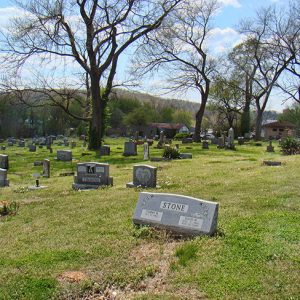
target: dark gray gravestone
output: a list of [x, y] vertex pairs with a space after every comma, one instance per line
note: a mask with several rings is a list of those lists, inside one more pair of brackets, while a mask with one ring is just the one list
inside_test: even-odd
[[202, 149], [209, 149], [209, 142], [204, 140], [202, 143]]
[[72, 141], [71, 144], [71, 148], [75, 148], [77, 144], [75, 144], [77, 143]]
[[99, 186], [104, 185], [113, 185], [113, 178], [109, 176], [109, 164], [93, 162], [89, 162], [85, 163], [78, 163], [77, 166], [77, 174], [74, 178], [73, 189], [97, 189]]
[[267, 147], [267, 152], [274, 152], [274, 148], [272, 144], [272, 141], [269, 141], [269, 145]]
[[9, 168], [9, 164], [8, 155], [0, 154], [0, 167], [1, 169], [5, 169], [8, 170]]
[[1, 150], [6, 150], [6, 146], [1, 146]]
[[25, 147], [25, 141], [24, 140], [20, 140], [18, 144], [19, 147]]
[[126, 186], [129, 187], [151, 187], [155, 188], [156, 187], [157, 175], [157, 168], [152, 166], [146, 165], [134, 165], [133, 168], [133, 182], [127, 183]]
[[137, 155], [137, 145], [133, 142], [129, 141], [124, 143], [124, 150], [123, 155], [126, 156], [133, 156]]
[[44, 159], [43, 162], [43, 174], [42, 172], [43, 177], [50, 178], [50, 160], [46, 159]]
[[180, 158], [183, 159], [192, 159], [192, 153], [180, 153]]
[[28, 147], [30, 152], [36, 152], [36, 145], [30, 144]]
[[70, 150], [57, 150], [57, 160], [64, 161], [72, 161], [72, 151]]
[[110, 147], [108, 145], [104, 145], [100, 147], [100, 156], [109, 156], [110, 154]]
[[7, 169], [4, 169], [0, 168], [0, 187], [10, 186], [9, 185], [9, 180], [7, 180]]
[[138, 201], [134, 214], [133, 219], [134, 224], [145, 224], [167, 229], [185, 235], [200, 235], [204, 234], [208, 235], [212, 235], [216, 232], [217, 228], [218, 208], [219, 204], [217, 203], [180, 195], [159, 193], [151, 193], [141, 192]]

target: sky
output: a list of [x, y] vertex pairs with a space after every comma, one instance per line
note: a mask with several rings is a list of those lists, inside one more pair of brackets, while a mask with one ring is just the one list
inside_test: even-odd
[[[262, 1], [250, 0], [220, 0], [221, 4], [221, 8], [219, 12], [215, 17], [213, 22], [214, 30], [214, 38], [212, 41], [212, 45], [217, 55], [225, 54], [227, 50], [241, 41], [241, 37], [237, 31], [237, 27], [240, 21], [255, 16], [256, 12], [262, 5], [266, 7], [275, 3], [278, 5], [286, 5], [289, 0], [266, 0]], [[14, 7], [13, 1], [9, 0], [0, 0], [0, 28], [7, 24], [8, 19], [16, 14], [17, 11]], [[274, 91], [271, 100], [267, 106], [267, 110], [274, 110], [281, 111], [288, 103], [282, 105], [283, 96]], [[188, 94], [180, 96], [169, 94], [165, 97], [169, 98], [179, 98], [188, 100], [198, 102], [199, 96], [194, 93], [188, 93]], [[152, 93], [155, 91], [155, 80], [151, 81], [147, 81], [147, 86], [142, 86], [140, 90]], [[121, 72], [126, 72], [127, 63], [128, 59], [124, 58], [120, 65]], [[159, 93], [155, 94], [159, 96]]]

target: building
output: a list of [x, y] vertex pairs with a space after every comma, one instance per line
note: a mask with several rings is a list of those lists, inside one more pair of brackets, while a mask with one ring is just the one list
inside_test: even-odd
[[289, 136], [295, 136], [296, 132], [296, 126], [293, 124], [287, 121], [279, 122], [281, 121], [274, 121], [276, 122], [271, 122], [263, 125], [262, 128], [262, 134], [261, 132], [262, 137], [266, 138], [267, 139], [278, 139], [283, 138]]

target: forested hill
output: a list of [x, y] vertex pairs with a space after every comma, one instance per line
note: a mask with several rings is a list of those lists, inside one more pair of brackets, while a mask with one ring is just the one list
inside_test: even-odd
[[112, 98], [123, 99], [121, 98], [128, 99], [135, 99], [143, 103], [148, 103], [152, 106], [156, 108], [160, 108], [168, 106], [176, 110], [182, 110], [190, 112], [194, 114], [198, 111], [199, 107], [199, 103], [195, 102], [166, 98], [155, 96], [145, 93], [116, 88], [117, 89], [114, 89], [112, 94]]

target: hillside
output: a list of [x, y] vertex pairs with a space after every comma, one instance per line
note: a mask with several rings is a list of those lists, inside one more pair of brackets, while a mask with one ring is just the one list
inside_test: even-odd
[[144, 103], [148, 103], [152, 104], [155, 108], [158, 108], [166, 106], [171, 107], [177, 110], [183, 110], [188, 111], [192, 113], [196, 113], [199, 108], [199, 104], [195, 102], [188, 101], [175, 99], [166, 98], [155, 96], [145, 93], [135, 91], [131, 91], [117, 88], [113, 90], [112, 97], [120, 98], [125, 98], [136, 99]]

